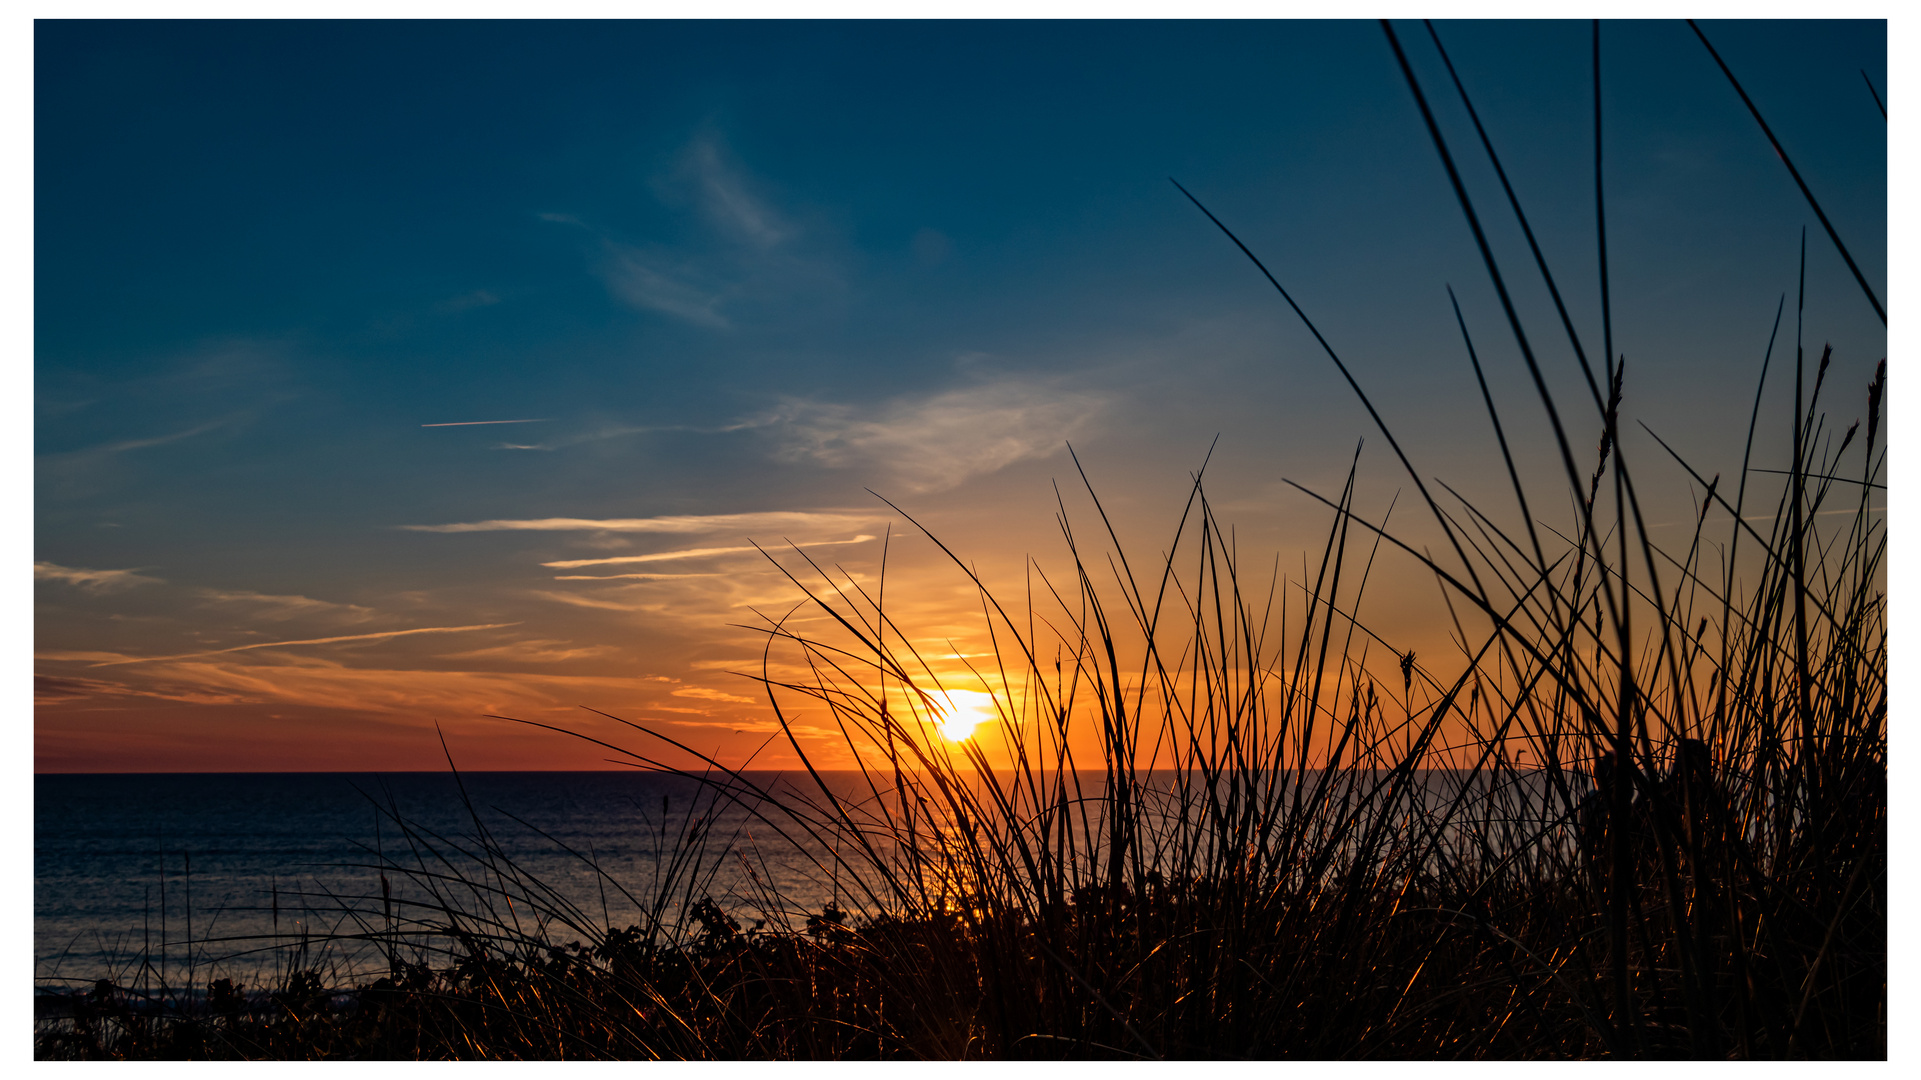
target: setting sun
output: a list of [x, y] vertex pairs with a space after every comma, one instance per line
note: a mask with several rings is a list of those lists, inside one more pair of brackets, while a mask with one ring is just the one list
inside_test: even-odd
[[950, 741], [960, 742], [971, 738], [979, 725], [993, 721], [997, 716], [995, 701], [991, 694], [975, 691], [954, 690], [944, 692], [945, 703], [938, 706], [937, 721], [944, 736]]

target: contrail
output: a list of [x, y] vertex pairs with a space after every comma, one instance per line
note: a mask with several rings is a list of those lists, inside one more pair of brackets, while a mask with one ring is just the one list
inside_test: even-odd
[[436, 533], [457, 533], [512, 530], [560, 531], [628, 531], [658, 533], [694, 533], [727, 530], [751, 533], [756, 530], [796, 530], [804, 528], [852, 528], [880, 522], [885, 518], [863, 511], [829, 509], [820, 511], [778, 511], [736, 514], [616, 519], [553, 518], [516, 520], [504, 519], [434, 525], [399, 525], [398, 529]]
[[[763, 550], [753, 546], [721, 547], [688, 549], [641, 555], [546, 562], [541, 566], [555, 568], [577, 568], [586, 566], [641, 563], [756, 551]], [[848, 540], [820, 541], [793, 545], [799, 547], [843, 545], [863, 543], [875, 539], [872, 535], [862, 534]]]
[[454, 426], [469, 426], [503, 424], [515, 424], [539, 422], [551, 422], [551, 418], [537, 418], [535, 419], [498, 420], [457, 422], [422, 424], [422, 428], [432, 428]]
[[350, 641], [379, 639], [417, 634], [470, 631], [500, 628], [517, 625], [517, 623], [479, 624], [466, 626], [421, 628], [291, 641], [255, 643], [216, 650], [155, 657], [145, 657], [98, 662], [88, 666], [95, 667], [196, 658], [261, 648], [324, 644]]

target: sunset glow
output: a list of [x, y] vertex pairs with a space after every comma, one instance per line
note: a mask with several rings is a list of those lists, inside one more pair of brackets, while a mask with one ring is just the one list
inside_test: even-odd
[[946, 698], [939, 723], [943, 737], [952, 742], [961, 742], [973, 737], [980, 725], [994, 721], [997, 716], [994, 700], [991, 694], [962, 690], [950, 690], [941, 695]]
[[[1363, 22], [983, 23], [121, 23], [51, 21], [35, 29], [35, 767], [41, 771], [381, 769], [608, 769], [608, 750], [525, 720], [689, 764], [693, 751], [736, 766], [848, 768], [881, 749], [807, 694], [829, 660], [796, 640], [846, 641], [843, 617], [942, 685], [998, 685], [994, 659], [1072, 699], [1078, 750], [1100, 745], [1094, 699], [1074, 686], [1078, 581], [1174, 626], [1214, 601], [1157, 588], [1153, 570], [1202, 469], [1245, 596], [1272, 603], [1263, 665], [1303, 612], [1303, 575], [1327, 547], [1330, 509], [1354, 467], [1353, 509], [1419, 551], [1452, 551], [1369, 416], [1376, 408], [1415, 467], [1512, 530], [1509, 483], [1447, 291], [1452, 284], [1496, 401], [1525, 404], [1534, 385], [1378, 25]], [[1794, 294], [1804, 198], [1686, 27], [1628, 22], [1610, 32], [1610, 138], [1612, 323], [1635, 421], [1621, 436], [1652, 472], [1641, 509], [1683, 549], [1699, 503], [1640, 422], [1712, 475], [1739, 472], [1753, 379], [1779, 296]], [[1593, 277], [1587, 23], [1441, 25], [1529, 207], [1580, 332], [1601, 341]], [[1886, 257], [1885, 123], [1860, 79], [1885, 86], [1881, 23], [1727, 24], [1715, 40], [1801, 163], [1817, 163], [1824, 210], [1877, 283]], [[1353, 533], [1342, 599], [1381, 641], [1361, 678], [1399, 711], [1405, 652], [1442, 683], [1463, 662], [1434, 576], [1389, 544], [1370, 557]], [[1847, 268], [1811, 239], [1805, 307], [1808, 342], [1835, 346], [1826, 384], [1858, 397], [1887, 348]], [[1242, 254], [1166, 180], [1172, 174], [1261, 254], [1371, 396], [1368, 408]], [[911, 733], [1006, 752], [989, 695], [958, 689]], [[1545, 378], [1568, 403], [1589, 393], [1562, 343], [1536, 344]], [[1135, 640], [1124, 685], [1164, 662], [1179, 686], [1219, 658], [1149, 655]], [[1559, 456], [1529, 451], [1517, 463], [1523, 483], [1556, 483]], [[1435, 107], [1462, 147], [1479, 139], [1451, 100]], [[1544, 294], [1520, 290], [1521, 314], [1561, 325]], [[1767, 384], [1760, 415], [1791, 409], [1791, 384]], [[850, 682], [877, 692], [884, 677], [838, 655]], [[1570, 442], [1592, 448], [1600, 427], [1570, 411]], [[1752, 458], [1778, 460], [1781, 438], [1763, 424]], [[1430, 49], [1414, 61], [1435, 87], [1452, 85]], [[1344, 705], [1354, 683], [1329, 680], [1324, 707]], [[1032, 659], [1008, 652], [1012, 627], [1035, 643]]]

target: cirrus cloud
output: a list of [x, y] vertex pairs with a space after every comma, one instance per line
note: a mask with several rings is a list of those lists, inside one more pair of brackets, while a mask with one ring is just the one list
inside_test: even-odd
[[865, 411], [848, 405], [802, 401], [788, 403], [778, 456], [789, 461], [811, 461], [834, 468], [875, 468], [915, 494], [949, 489], [975, 476], [992, 473], [1017, 462], [1046, 456], [1088, 429], [1109, 404], [1104, 393], [1066, 389], [1037, 380], [1009, 379], [920, 397], [898, 398]]
[[436, 533], [511, 531], [587, 531], [685, 534], [718, 532], [790, 532], [825, 529], [846, 529], [883, 521], [883, 516], [872, 513], [848, 510], [784, 511], [709, 515], [673, 515], [644, 518], [603, 519], [573, 518], [501, 519], [431, 525], [401, 525], [401, 530]]
[[97, 570], [62, 566], [54, 563], [37, 561], [34, 565], [34, 579], [63, 582], [93, 593], [107, 593], [120, 591], [141, 585], [161, 583], [161, 579], [141, 575], [132, 570], [122, 569]]
[[[595, 565], [626, 564], [704, 557], [751, 552], [763, 552], [762, 548], [749, 545], [709, 548], [687, 549], [639, 555], [545, 562], [543, 566], [554, 568], [569, 569]], [[863, 534], [844, 540], [818, 541], [794, 544], [795, 547], [813, 547], [864, 543], [875, 539], [873, 535]]]

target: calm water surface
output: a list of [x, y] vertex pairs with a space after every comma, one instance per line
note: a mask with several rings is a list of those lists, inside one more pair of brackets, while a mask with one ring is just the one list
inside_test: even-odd
[[[834, 879], [744, 808], [715, 801], [690, 779], [634, 772], [462, 774], [467, 799], [451, 774], [168, 774], [42, 775], [35, 778], [35, 979], [45, 988], [110, 975], [129, 979], [144, 954], [178, 984], [191, 962], [196, 984], [208, 963], [242, 974], [273, 964], [268, 940], [356, 929], [343, 906], [381, 911], [381, 860], [485, 882], [491, 871], [461, 852], [478, 851], [476, 820], [519, 869], [553, 889], [602, 925], [623, 926], [639, 919], [634, 899], [651, 896], [684, 829], [695, 820], [712, 822], [701, 852], [713, 875], [696, 885], [693, 900], [708, 892], [729, 906], [764, 883], [804, 913], [835, 897]], [[402, 912], [408, 899], [427, 899], [419, 882], [389, 871], [388, 884]], [[778, 774], [750, 774], [763, 785], [779, 785]], [[393, 812], [414, 827], [412, 838], [395, 826]], [[597, 875], [580, 856], [590, 856], [606, 873]]]
[[[386, 965], [374, 948], [342, 942], [341, 935], [382, 929], [382, 864], [394, 912], [402, 918], [435, 887], [471, 911], [476, 897], [455, 879], [488, 887], [517, 875], [541, 883], [591, 927], [621, 927], [644, 921], [641, 910], [667, 881], [675, 883], [666, 922], [705, 896], [749, 917], [783, 909], [799, 922], [831, 901], [857, 912], [864, 907], [824, 845], [792, 839], [805, 835], [775, 811], [720, 799], [689, 778], [637, 772], [542, 773], [366, 774], [168, 774], [42, 775], [35, 778], [35, 980], [44, 989], [85, 985], [105, 975], [129, 984], [141, 975], [142, 958], [173, 987], [204, 987], [208, 979], [230, 974], [254, 985], [288, 961], [287, 945], [305, 935], [329, 941], [306, 961], [369, 970]], [[1544, 784], [1528, 783], [1516, 819], [1531, 836], [1555, 813]], [[806, 774], [751, 773], [744, 776], [766, 791], [817, 793]], [[823, 781], [856, 803], [867, 790], [856, 773], [828, 773]], [[1427, 773], [1422, 802], [1443, 806], [1453, 785]], [[505, 861], [477, 859], [482, 828]], [[674, 871], [676, 850], [697, 852], [699, 867]], [[529, 919], [527, 907], [493, 904], [504, 919]], [[546, 935], [557, 943], [590, 936], [561, 928]], [[683, 841], [691, 827], [707, 828], [696, 844]]]

